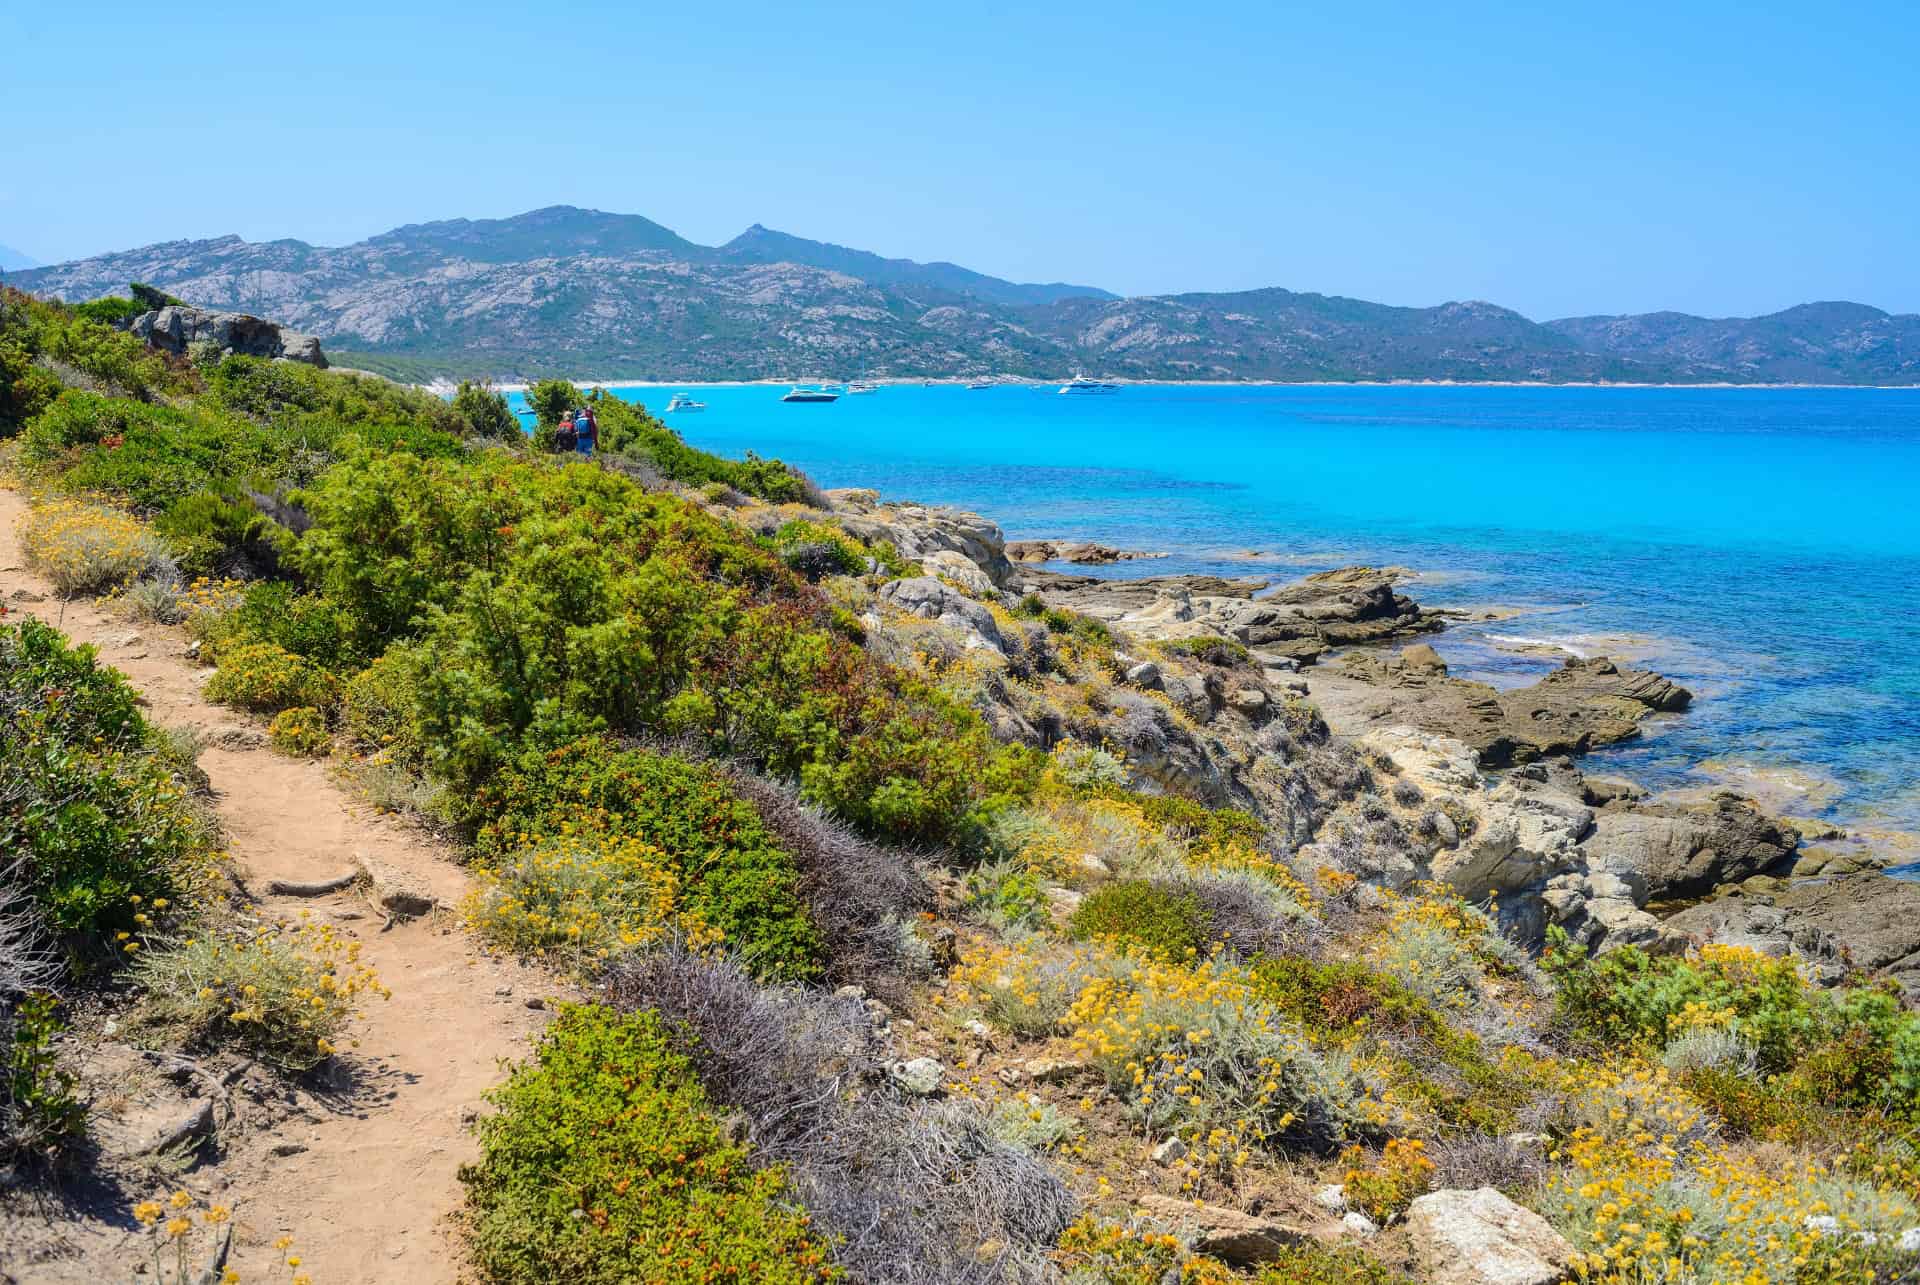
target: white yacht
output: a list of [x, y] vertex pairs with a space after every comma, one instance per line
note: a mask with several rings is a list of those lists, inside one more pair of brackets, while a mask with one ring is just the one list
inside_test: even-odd
[[997, 381], [989, 380], [968, 382], [967, 389], [971, 391], [988, 390], [997, 387]]
[[671, 399], [665, 409], [665, 413], [700, 412], [706, 410], [706, 404], [693, 399], [688, 393], [676, 393]]
[[840, 393], [826, 389], [795, 386], [790, 392], [781, 398], [782, 402], [795, 403], [830, 403], [837, 400]]
[[877, 393], [880, 387], [877, 383], [870, 381], [853, 381], [846, 385], [845, 391], [847, 395], [858, 395]]
[[1083, 374], [1078, 374], [1059, 388], [1058, 393], [1064, 395], [1110, 395], [1118, 391], [1118, 384], [1096, 380]]

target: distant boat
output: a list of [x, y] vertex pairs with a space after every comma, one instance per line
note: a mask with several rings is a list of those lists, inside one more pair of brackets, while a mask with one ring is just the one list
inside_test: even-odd
[[685, 393], [676, 393], [665, 408], [665, 413], [694, 412], [700, 412], [706, 409], [705, 403], [692, 399], [690, 395]]
[[1096, 380], [1083, 374], [1079, 374], [1060, 387], [1058, 393], [1064, 395], [1109, 395], [1118, 391], [1119, 385]]
[[836, 401], [840, 394], [836, 391], [796, 386], [781, 398], [782, 402], [795, 403], [830, 403]]
[[991, 380], [970, 382], [966, 386], [968, 390], [987, 390], [997, 387], [997, 381]]
[[880, 386], [876, 383], [869, 381], [852, 381], [845, 388], [847, 395], [855, 395], [870, 394], [878, 392]]

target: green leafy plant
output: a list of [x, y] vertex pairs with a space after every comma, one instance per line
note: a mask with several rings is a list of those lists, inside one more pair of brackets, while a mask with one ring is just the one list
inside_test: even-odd
[[272, 642], [249, 642], [222, 649], [217, 670], [204, 686], [207, 699], [258, 712], [271, 713], [303, 706], [321, 707], [332, 704], [337, 684], [328, 673]]
[[1102, 885], [1084, 898], [1069, 919], [1068, 927], [1075, 938], [1113, 941], [1124, 948], [1172, 963], [1198, 954], [1205, 943], [1207, 918], [1197, 899], [1190, 893], [1173, 891], [1147, 880], [1126, 880]]
[[330, 743], [325, 717], [320, 710], [307, 706], [284, 709], [273, 717], [269, 725], [268, 734], [270, 743], [281, 752], [298, 757], [310, 757], [324, 754]]
[[620, 1016], [600, 1007], [572, 1007], [563, 1011], [530, 1058], [490, 1097], [498, 1112], [479, 1123], [481, 1159], [461, 1172], [469, 1194], [467, 1224], [475, 1268], [492, 1285], [542, 1285], [559, 1279], [586, 1285], [731, 1280], [791, 1283], [839, 1279], [824, 1245], [790, 1197], [780, 1168], [755, 1168], [745, 1147], [727, 1141], [692, 1070], [651, 1012]]
[[75, 1077], [59, 1068], [52, 1041], [66, 1026], [59, 1016], [57, 1000], [50, 994], [36, 991], [20, 998], [11, 1013], [0, 1012], [0, 1028], [10, 1028], [11, 1042], [0, 1041], [0, 1158], [48, 1160], [53, 1158], [84, 1134], [88, 1108], [75, 1094]]

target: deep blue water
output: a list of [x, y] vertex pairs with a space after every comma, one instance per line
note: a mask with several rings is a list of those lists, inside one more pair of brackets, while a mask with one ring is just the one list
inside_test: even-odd
[[[1920, 578], [1920, 390], [1216, 387], [1136, 385], [1110, 397], [1078, 398], [1017, 386], [980, 391], [913, 385], [821, 405], [786, 405], [770, 387], [699, 388], [707, 412], [670, 418], [691, 443], [733, 455], [750, 448], [801, 466], [825, 486], [874, 486], [890, 497], [960, 505], [995, 517], [1010, 537], [1069, 536], [1172, 554], [1101, 573], [1122, 576], [1192, 571], [1289, 577], [1354, 562], [1403, 564], [1424, 573], [1405, 589], [1433, 605], [1503, 604], [1529, 609], [1515, 620], [1452, 628], [1434, 643], [1456, 670], [1504, 684], [1529, 681], [1554, 661], [1509, 650], [1519, 638], [1632, 657], [1693, 687], [1698, 703], [1634, 746], [1607, 752], [1596, 765], [1669, 787], [1704, 786], [1747, 768], [1795, 770], [1800, 790], [1775, 800], [1799, 814], [1920, 830], [1920, 647], [1914, 642]], [[615, 389], [659, 411], [674, 389]]]

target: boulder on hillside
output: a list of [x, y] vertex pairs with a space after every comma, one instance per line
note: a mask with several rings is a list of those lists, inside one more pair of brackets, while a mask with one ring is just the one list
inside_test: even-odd
[[1407, 1212], [1406, 1225], [1421, 1280], [1429, 1285], [1551, 1285], [1566, 1278], [1574, 1251], [1571, 1246], [1547, 1221], [1488, 1186], [1472, 1190], [1442, 1190], [1417, 1198]]
[[982, 645], [1004, 654], [1006, 645], [992, 614], [985, 606], [932, 576], [921, 576], [887, 582], [880, 590], [880, 599], [916, 616], [940, 622], [965, 631]]
[[203, 342], [214, 344], [223, 355], [240, 355], [291, 360], [326, 368], [328, 364], [317, 337], [286, 331], [278, 324], [248, 314], [210, 311], [177, 304], [134, 316], [127, 328], [150, 346], [176, 355], [185, 355], [192, 344]]

